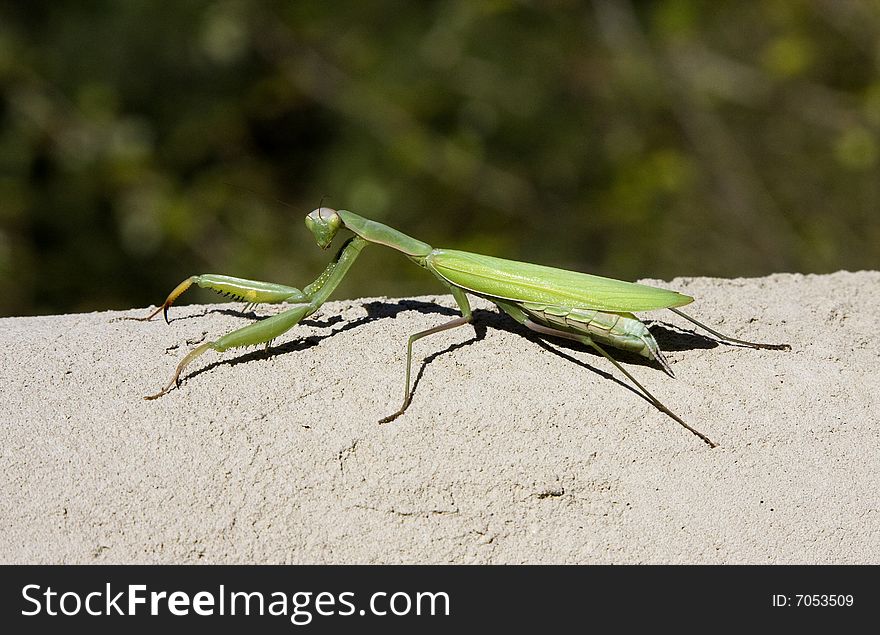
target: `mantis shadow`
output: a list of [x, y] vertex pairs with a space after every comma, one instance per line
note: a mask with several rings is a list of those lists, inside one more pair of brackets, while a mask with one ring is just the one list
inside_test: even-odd
[[[454, 309], [433, 303], [416, 300], [402, 299], [394, 302], [388, 302], [376, 301], [365, 303], [361, 306], [367, 311], [367, 321], [382, 318], [395, 318], [400, 312], [413, 310], [423, 313], [434, 313], [442, 315], [458, 315], [459, 313]], [[241, 318], [247, 318], [259, 321], [271, 316], [265, 315], [260, 315], [254, 310], [247, 311], [230, 308], [211, 308], [195, 314], [178, 316], [169, 319], [169, 323], [186, 320], [201, 318], [211, 314], [218, 314]], [[317, 320], [309, 318], [301, 320], [299, 324], [321, 328], [331, 326], [343, 320], [338, 314]], [[320, 308], [317, 315], [321, 315]]]
[[[605, 359], [596, 352], [587, 346], [564, 338], [555, 338], [539, 334], [521, 325], [503, 313], [487, 310], [476, 310], [473, 315], [480, 314], [481, 319], [485, 321], [486, 326], [515, 334], [531, 342], [535, 343], [543, 349], [595, 374], [606, 380], [613, 382], [651, 403], [645, 396], [634, 387], [617, 378], [607, 371], [603, 371], [560, 350], [565, 349], [582, 353], [587, 353], [601, 359]], [[615, 355], [621, 352], [621, 357], [625, 357], [627, 362], [631, 361], [646, 366], [654, 366], [638, 356], [622, 351], [614, 350]], [[548, 343], [551, 338], [553, 344]]]
[[[171, 324], [175, 322], [202, 318], [212, 314], [232, 316], [238, 318], [246, 318], [257, 321], [264, 319], [270, 316], [258, 314], [255, 310], [246, 311], [229, 308], [211, 308], [201, 312], [188, 315], [180, 315], [169, 319], [168, 323]], [[317, 327], [327, 327], [342, 321], [342, 316], [334, 316], [324, 321], [313, 320], [308, 318], [301, 320], [299, 324]]]
[[[326, 334], [308, 336], [279, 345], [245, 353], [233, 358], [217, 360], [186, 375], [181, 380], [189, 380], [223, 365], [233, 366], [261, 359], [268, 359], [279, 355], [306, 350], [318, 345], [323, 341], [338, 334], [364, 325], [379, 319], [392, 318], [405, 311], [414, 311], [454, 316], [459, 314], [454, 309], [431, 303], [413, 300], [400, 300], [394, 303], [384, 302], [371, 302], [361, 305], [367, 312], [366, 316], [350, 321]], [[258, 320], [262, 320], [271, 316], [257, 315], [253, 310], [247, 313], [233, 309], [209, 309], [199, 314], [183, 316], [172, 321], [202, 317], [210, 313], [215, 313]], [[303, 319], [300, 324], [320, 328], [328, 328], [343, 321], [341, 316], [335, 315], [317, 320]], [[433, 354], [431, 360], [448, 351]]]
[[[617, 378], [609, 372], [603, 371], [560, 350], [562, 348], [592, 355], [599, 359], [604, 359], [600, 354], [585, 345], [562, 338], [550, 338], [541, 335], [519, 324], [500, 311], [481, 309], [476, 309], [473, 313], [473, 321], [471, 325], [475, 331], [475, 336], [469, 340], [451, 345], [424, 358], [411, 387], [411, 401], [414, 400], [420, 382], [428, 365], [441, 356], [483, 340], [489, 328], [510, 332], [536, 343], [544, 349], [605, 379], [613, 382], [637, 395], [651, 405], [656, 405], [635, 387]], [[663, 350], [686, 350], [715, 348], [719, 343], [712, 339], [693, 332], [682, 331], [673, 326], [655, 322], [651, 324], [651, 330]], [[616, 357], [621, 361], [660, 370], [657, 363], [630, 352], [612, 349]], [[424, 313], [441, 313], [445, 315], [458, 315], [458, 311], [437, 305], [419, 302], [419, 310]], [[388, 314], [395, 315], [400, 311], [395, 309], [388, 311], [377, 307], [377, 312], [381, 315]], [[549, 344], [548, 339], [553, 339], [553, 345]], [[388, 307], [384, 302], [380, 305]]]
[[[672, 325], [655, 321], [647, 323], [661, 350], [665, 352], [715, 348], [719, 345], [718, 341], [695, 332], [681, 329]], [[600, 354], [588, 346], [570, 339], [541, 335], [519, 324], [511, 318], [502, 313], [489, 310], [479, 310], [474, 312], [485, 315], [486, 324], [494, 328], [516, 334], [534, 342], [553, 341], [555, 346], [573, 351], [585, 352], [597, 358], [603, 358]], [[615, 359], [631, 364], [656, 369], [661, 369], [657, 363], [640, 355], [611, 347], [606, 347]]]
[[[516, 334], [536, 343], [544, 349], [596, 374], [605, 379], [610, 380], [631, 391], [644, 399], [646, 398], [634, 388], [619, 380], [609, 373], [600, 370], [552, 347], [539, 335], [528, 329], [523, 327], [507, 316], [493, 310], [477, 309], [472, 312], [474, 318], [471, 325], [475, 332], [475, 336], [466, 341], [451, 345], [424, 358], [411, 388], [411, 401], [415, 399], [416, 392], [425, 370], [429, 364], [439, 357], [443, 355], [473, 344], [484, 339], [489, 327]], [[587, 347], [578, 347], [570, 341], [559, 339], [563, 346], [572, 350], [585, 351]]]
[[715, 339], [688, 329], [683, 329], [673, 325], [654, 320], [646, 322], [651, 333], [662, 351], [683, 351], [701, 349], [710, 349], [718, 347], [721, 342]]
[[[319, 319], [304, 319], [299, 323], [316, 328], [331, 328], [329, 333], [304, 337], [280, 345], [245, 353], [234, 358], [218, 360], [192, 372], [183, 379], [190, 380], [221, 365], [232, 366], [309, 349], [338, 334], [380, 319], [396, 318], [402, 312], [409, 311], [455, 317], [461, 315], [458, 310], [430, 302], [405, 299], [394, 301], [375, 301], [362, 304], [368, 315], [345, 323], [337, 328], [332, 328], [343, 321], [342, 315], [326, 316], [319, 315]], [[466, 341], [453, 344], [424, 358], [415, 376], [410, 395], [414, 398], [427, 367], [437, 358], [483, 340], [489, 328], [510, 332], [536, 343], [544, 349], [605, 379], [612, 381], [651, 403], [640, 391], [608, 372], [601, 370], [559, 349], [591, 354], [597, 358], [603, 357], [587, 346], [562, 338], [552, 338], [553, 344], [548, 343], [549, 338], [531, 331], [499, 311], [476, 308], [471, 325], [476, 335]], [[716, 340], [667, 324], [654, 321], [649, 323], [651, 331], [662, 350], [677, 351], [713, 348], [719, 346]], [[200, 314], [185, 316], [175, 319], [189, 319], [215, 313], [259, 320], [267, 318], [255, 313], [223, 308], [208, 310]], [[657, 363], [627, 351], [613, 350], [615, 358], [626, 363], [658, 369]]]

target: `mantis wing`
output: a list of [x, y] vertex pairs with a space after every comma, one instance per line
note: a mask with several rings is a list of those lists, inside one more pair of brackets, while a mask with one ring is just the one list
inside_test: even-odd
[[489, 296], [519, 302], [529, 302], [614, 312], [631, 312], [683, 306], [693, 301], [692, 297], [668, 290], [582, 273], [455, 250], [435, 249], [426, 259], [429, 269], [451, 284], [478, 295]]

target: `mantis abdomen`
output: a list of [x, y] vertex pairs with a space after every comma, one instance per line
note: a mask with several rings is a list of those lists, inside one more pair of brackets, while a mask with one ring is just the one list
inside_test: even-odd
[[522, 303], [521, 308], [533, 321], [550, 327], [577, 334], [582, 334], [599, 343], [635, 353], [647, 358], [657, 360], [666, 371], [672, 374], [667, 361], [663, 356], [655, 339], [645, 325], [631, 313], [621, 313], [529, 303]]

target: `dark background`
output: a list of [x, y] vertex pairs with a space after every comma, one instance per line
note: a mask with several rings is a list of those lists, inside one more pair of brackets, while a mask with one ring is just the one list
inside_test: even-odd
[[[660, 624], [672, 624], [683, 633], [704, 632], [706, 624], [720, 623], [746, 631], [758, 624], [774, 631], [852, 630], [877, 617], [876, 566], [609, 566], [466, 566], [460, 565], [438, 566], [126, 566], [94, 565], [6, 566], [0, 572], [0, 618], [17, 632], [77, 629], [94, 634], [140, 633], [189, 634], [197, 630], [257, 630], [261, 633], [335, 633], [371, 627], [384, 633], [448, 633], [450, 628], [472, 631], [475, 624], [490, 623], [501, 632], [540, 632], [614, 621], [631, 630], [650, 630]], [[140, 605], [135, 616], [90, 617], [83, 612], [76, 616], [21, 616], [21, 610], [34, 611], [34, 605], [23, 599], [22, 588], [29, 583], [60, 593], [73, 591], [84, 597], [90, 592], [106, 592], [106, 584], [111, 584], [111, 598], [136, 583], [148, 586], [141, 596], [160, 591], [212, 592], [219, 598], [220, 584], [226, 593], [262, 591], [268, 598], [273, 593], [313, 592], [309, 606], [314, 619], [303, 628], [293, 626], [287, 617], [229, 615], [229, 600], [225, 607], [227, 615], [173, 617], [161, 603], [158, 616], [149, 615], [149, 606]], [[372, 592], [398, 593], [445, 592], [449, 595], [450, 616], [441, 615], [329, 616], [320, 616], [314, 606], [318, 592], [353, 592], [355, 605], [368, 611]], [[853, 606], [797, 606], [798, 595], [853, 595]], [[772, 597], [784, 594], [791, 601], [786, 607], [772, 607]], [[126, 595], [117, 604], [127, 610]], [[92, 607], [96, 611], [100, 602], [95, 597]], [[380, 599], [376, 607], [386, 611]], [[59, 597], [53, 600], [57, 612]], [[71, 611], [76, 603], [67, 601]]]
[[[781, 271], [820, 272], [878, 267], [880, 256], [880, 137], [880, 7], [866, 0], [668, 1], [471, 1], [111, 1], [0, 2], [0, 315], [129, 308], [161, 302], [173, 286], [192, 273], [218, 272], [303, 286], [317, 275], [331, 255], [316, 248], [302, 218], [321, 202], [382, 221], [429, 243], [628, 279], [685, 275], [752, 276]], [[440, 286], [396, 253], [368, 249], [336, 297], [440, 293]], [[209, 300], [200, 290], [186, 300]]]

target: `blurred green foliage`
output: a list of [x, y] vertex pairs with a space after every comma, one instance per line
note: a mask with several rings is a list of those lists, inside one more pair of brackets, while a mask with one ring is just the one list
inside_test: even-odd
[[[685, 275], [761, 275], [777, 271], [819, 272], [877, 267], [880, 260], [880, 136], [880, 4], [853, 0], [671, 1], [371, 1], [41, 1], [0, 4], [0, 315], [122, 308], [159, 303], [173, 286], [192, 273], [218, 272], [303, 286], [316, 276], [330, 256], [311, 244], [302, 217], [321, 202], [377, 219], [430, 243], [628, 279]], [[336, 297], [440, 292], [438, 284], [397, 255], [373, 248], [366, 253]]]

